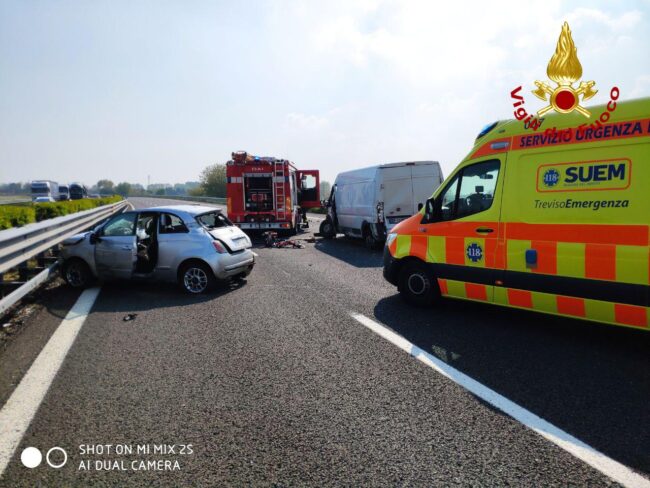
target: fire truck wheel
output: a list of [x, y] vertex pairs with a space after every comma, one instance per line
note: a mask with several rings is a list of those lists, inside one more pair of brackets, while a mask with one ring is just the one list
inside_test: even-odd
[[293, 227], [289, 232], [290, 235], [293, 236], [297, 235], [299, 231], [299, 220], [296, 220]]
[[401, 296], [407, 303], [418, 306], [427, 306], [433, 304], [440, 296], [439, 290], [435, 278], [423, 263], [412, 261], [405, 264], [401, 270], [399, 276], [398, 290]]
[[332, 221], [328, 217], [322, 221], [319, 228], [319, 232], [321, 236], [327, 239], [334, 238], [336, 234], [334, 228]]

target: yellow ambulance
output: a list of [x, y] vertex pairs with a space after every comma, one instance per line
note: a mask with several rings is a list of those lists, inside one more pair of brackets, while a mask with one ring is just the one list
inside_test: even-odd
[[520, 120], [501, 121], [487, 126], [478, 136], [470, 153], [438, 189], [420, 212], [397, 225], [387, 237], [384, 253], [384, 277], [396, 286], [406, 302], [418, 305], [430, 304], [441, 296], [477, 301], [641, 329], [650, 329], [650, 98], [592, 107], [589, 120], [579, 113], [549, 115], [537, 131], [527, 129]]

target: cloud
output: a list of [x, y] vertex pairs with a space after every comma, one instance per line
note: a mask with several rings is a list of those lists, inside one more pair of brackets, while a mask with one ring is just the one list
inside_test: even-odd
[[571, 25], [575, 25], [576, 27], [589, 26], [593, 28], [593, 24], [600, 24], [607, 27], [611, 32], [616, 33], [626, 31], [635, 27], [639, 24], [643, 16], [641, 12], [636, 10], [625, 12], [617, 16], [612, 15], [600, 10], [593, 8], [583, 8], [581, 7], [574, 10], [566, 15], [566, 19]]
[[323, 128], [328, 125], [328, 118], [311, 114], [307, 114], [296, 112], [292, 112], [286, 115], [285, 121], [288, 128], [314, 130]]
[[634, 81], [633, 87], [629, 94], [629, 98], [634, 98], [645, 97], [649, 96], [650, 92], [650, 74], [645, 74], [637, 77]]

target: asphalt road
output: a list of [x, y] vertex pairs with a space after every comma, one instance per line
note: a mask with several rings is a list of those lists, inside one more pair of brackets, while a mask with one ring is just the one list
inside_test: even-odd
[[[2, 479], [0, 486], [489, 486], [615, 486], [615, 482], [418, 361], [355, 321], [349, 313], [356, 312], [383, 324], [435, 356], [639, 473], [650, 476], [650, 425], [647, 405], [650, 399], [649, 336], [632, 331], [481, 305], [450, 301], [433, 309], [414, 309], [401, 302], [394, 288], [381, 278], [381, 254], [367, 251], [359, 241], [342, 238], [305, 244], [305, 249], [269, 249], [258, 246], [256, 267], [244, 285], [223, 287], [208, 296], [187, 296], [174, 286], [151, 283], [106, 283]], [[75, 298], [75, 292], [64, 289], [45, 299], [45, 307], [0, 356], [0, 401], [5, 402], [49, 330], [53, 330]], [[80, 444], [176, 444], [175, 452], [167, 455], [81, 455]], [[130, 462], [139, 458], [179, 461], [179, 471], [80, 470], [81, 460]], [[65, 448], [70, 458], [62, 469], [23, 467], [19, 453], [27, 446]], [[131, 199], [136, 207], [165, 204], [160, 200]], [[190, 445], [192, 453], [181, 454], [179, 445]], [[122, 320], [129, 313], [138, 314], [133, 321]]]

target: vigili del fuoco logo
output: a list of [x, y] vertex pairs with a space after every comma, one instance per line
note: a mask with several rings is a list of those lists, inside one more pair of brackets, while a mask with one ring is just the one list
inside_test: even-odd
[[[549, 112], [554, 111], [561, 114], [568, 114], [575, 111], [588, 118], [593, 114], [580, 104], [594, 97], [599, 92], [595, 88], [595, 81], [581, 81], [583, 70], [577, 54], [577, 50], [568, 23], [564, 22], [555, 50], [547, 66], [547, 75], [551, 82], [535, 80], [536, 89], [531, 91], [535, 96], [548, 104], [537, 111], [536, 116], [528, 113], [524, 106], [524, 97], [520, 94], [522, 86], [515, 88], [511, 93], [514, 109], [514, 115], [517, 120], [523, 121], [526, 129], [536, 130], [540, 128], [544, 120], [543, 116]], [[615, 101], [619, 96], [619, 90], [616, 86], [610, 92], [610, 100], [605, 111], [593, 122], [596, 126], [606, 122], [610, 117], [609, 113], [617, 107]], [[580, 129], [587, 126], [581, 124]], [[554, 131], [554, 128], [546, 130]]]

